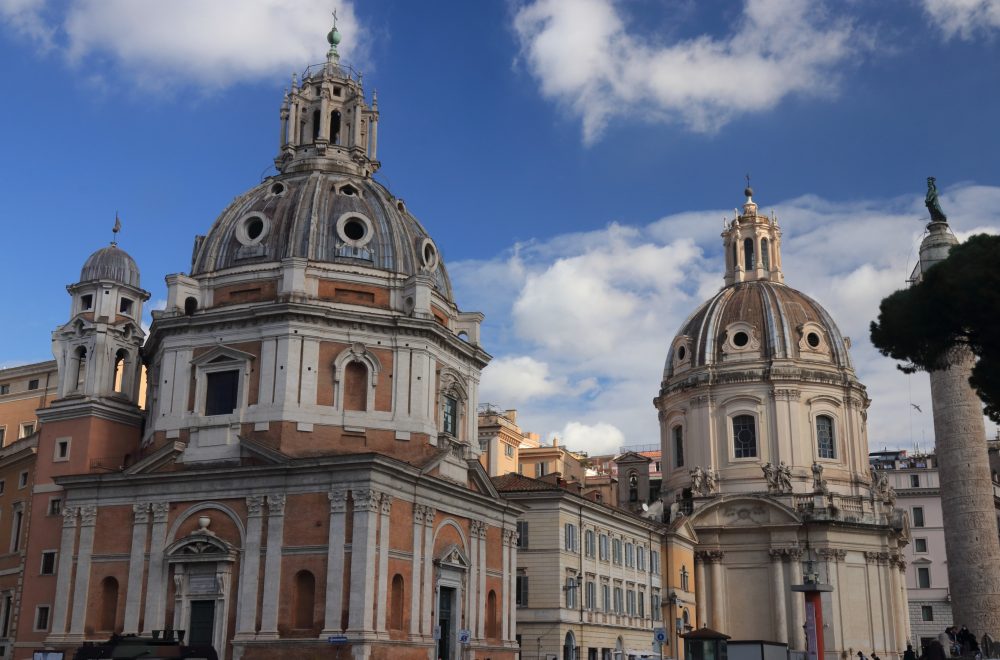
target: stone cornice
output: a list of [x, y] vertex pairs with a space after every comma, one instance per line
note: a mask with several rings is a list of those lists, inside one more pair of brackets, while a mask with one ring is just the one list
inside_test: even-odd
[[90, 417], [95, 417], [134, 426], [140, 426], [144, 417], [143, 411], [131, 403], [110, 398], [104, 398], [94, 399], [82, 397], [78, 399], [62, 399], [55, 402], [47, 408], [38, 410], [38, 418], [41, 423]]

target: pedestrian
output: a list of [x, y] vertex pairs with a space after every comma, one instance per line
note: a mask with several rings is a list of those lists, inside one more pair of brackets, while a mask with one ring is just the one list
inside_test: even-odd
[[871, 660], [881, 660], [880, 658], [874, 650], [871, 655]]
[[857, 651], [857, 656], [858, 660], [868, 660], [861, 650]]
[[947, 660], [947, 657], [945, 653], [944, 648], [940, 641], [932, 639], [928, 645], [927, 650], [924, 656], [924, 660]]
[[917, 660], [916, 655], [913, 649], [911, 644], [907, 643], [906, 650], [903, 655], [903, 660]]

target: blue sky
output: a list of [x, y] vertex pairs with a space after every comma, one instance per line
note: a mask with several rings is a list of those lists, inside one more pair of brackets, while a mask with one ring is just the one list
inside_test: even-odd
[[[383, 0], [338, 3], [345, 58], [364, 71], [366, 89], [379, 95], [381, 180], [402, 197], [435, 238], [448, 264], [462, 308], [485, 311], [484, 343], [495, 359], [483, 377], [483, 401], [519, 409], [523, 426], [594, 452], [658, 442], [654, 398], [668, 344], [686, 314], [721, 285], [721, 218], [742, 202], [743, 175], [750, 172], [756, 200], [782, 223], [786, 282], [822, 301], [853, 340], [856, 366], [874, 401], [869, 419], [873, 447], [929, 445], [933, 436], [929, 412], [915, 413], [911, 401], [930, 411], [926, 376], [905, 377], [869, 347], [866, 330], [881, 298], [902, 284], [912, 268], [926, 212], [922, 207], [925, 176], [937, 176], [944, 206], [957, 232], [1000, 231], [1000, 0], [899, 0], [823, 3], [804, 0], [565, 0], [423, 3]], [[138, 260], [153, 305], [165, 297], [164, 275], [188, 270], [194, 235], [204, 233], [229, 201], [268, 174], [277, 148], [278, 105], [291, 73], [323, 59], [331, 3], [317, 0], [176, 0], [0, 0], [0, 59], [3, 63], [0, 125], [7, 156], [0, 183], [7, 274], [2, 283], [9, 319], [0, 329], [0, 364], [48, 359], [50, 333], [69, 313], [65, 285], [75, 281], [86, 255], [108, 242], [116, 209], [125, 223], [120, 244]]]

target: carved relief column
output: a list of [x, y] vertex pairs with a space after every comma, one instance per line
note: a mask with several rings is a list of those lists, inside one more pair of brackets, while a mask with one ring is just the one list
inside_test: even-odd
[[253, 637], [256, 632], [257, 606], [257, 597], [259, 589], [260, 554], [262, 531], [264, 496], [247, 496], [246, 501], [248, 517], [247, 522], [246, 540], [240, 568], [240, 582], [238, 596], [238, 608], [236, 637], [243, 639]]
[[375, 587], [374, 583], [375, 571], [376, 516], [379, 510], [379, 492], [374, 490], [353, 490], [354, 510], [350, 588], [349, 629], [357, 633], [366, 633], [372, 630], [372, 613]]
[[[791, 616], [791, 627], [789, 641], [789, 650], [806, 650], [804, 633], [805, 617], [805, 604], [803, 596], [796, 594], [792, 599]], [[803, 550], [796, 548], [789, 548], [785, 554], [786, 559], [789, 563], [790, 578], [793, 584], [798, 582], [801, 577], [801, 567], [800, 562]]]
[[346, 538], [345, 533], [347, 491], [337, 489], [328, 493], [330, 503], [326, 582], [326, 598], [324, 614], [324, 627], [321, 638], [334, 634], [338, 634], [342, 629], [343, 589], [343, 580]]
[[[695, 554], [695, 577], [696, 611], [697, 620], [695, 628], [707, 625], [707, 601], [708, 597], [706, 581], [704, 552], [698, 551]], [[670, 620], [666, 624], [673, 624]]]
[[380, 527], [378, 541], [378, 579], [376, 609], [377, 631], [386, 631], [386, 619], [388, 584], [388, 565], [390, 516], [393, 497], [387, 494], [381, 494], [381, 512]]
[[69, 595], [70, 577], [72, 575], [73, 559], [76, 540], [78, 507], [65, 507], [62, 512], [63, 523], [59, 558], [58, 573], [51, 628], [51, 637], [55, 639], [63, 637], [66, 632], [67, 611]]
[[433, 532], [436, 510], [431, 507], [425, 507], [424, 523], [425, 527], [424, 534], [423, 571], [423, 592], [422, 633], [428, 636], [432, 630], [432, 611], [435, 605], [434, 601], [435, 589], [433, 578]]
[[285, 494], [267, 495], [268, 518], [267, 525], [267, 544], [265, 557], [261, 628], [257, 638], [266, 639], [273, 639], [278, 637], [277, 625], [278, 605], [280, 599], [281, 553], [283, 542], [283, 534], [285, 499]]
[[80, 532], [74, 588], [74, 594], [70, 632], [70, 636], [78, 636], [83, 639], [91, 573], [91, 564], [97, 508], [94, 504], [80, 507]]
[[775, 614], [774, 629], [775, 640], [780, 643], [787, 643], [788, 638], [786, 600], [786, 590], [783, 561], [786, 553], [783, 549], [770, 549], [769, 554], [771, 563], [772, 587], [774, 602], [773, 610]]
[[146, 541], [148, 529], [150, 502], [132, 504], [134, 518], [131, 542], [127, 588], [123, 627], [123, 634], [131, 634], [138, 633], [138, 629], [145, 564]]
[[410, 611], [410, 635], [416, 635], [422, 633], [420, 612], [421, 602], [421, 582], [423, 563], [422, 554], [423, 540], [422, 536], [426, 507], [420, 504], [414, 504], [413, 511], [413, 532], [411, 581], [412, 585], [410, 591], [411, 600]]

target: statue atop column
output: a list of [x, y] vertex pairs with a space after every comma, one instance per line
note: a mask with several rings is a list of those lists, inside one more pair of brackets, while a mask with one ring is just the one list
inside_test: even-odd
[[940, 205], [936, 185], [936, 181], [935, 177], [927, 177], [927, 191], [925, 199], [925, 204], [930, 214], [932, 222], [947, 222], [947, 218]]

